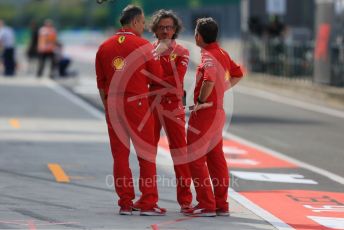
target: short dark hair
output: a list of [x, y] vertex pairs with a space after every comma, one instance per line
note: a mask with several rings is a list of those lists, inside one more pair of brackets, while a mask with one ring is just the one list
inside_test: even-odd
[[208, 44], [216, 41], [217, 40], [218, 30], [218, 26], [216, 22], [213, 18], [209, 17], [207, 18], [201, 18], [197, 19], [196, 30], [202, 37], [204, 41], [204, 42]]
[[161, 9], [161, 10], [154, 12], [152, 17], [150, 26], [150, 30], [155, 33], [157, 31], [158, 27], [158, 25], [161, 19], [170, 18], [173, 20], [175, 28], [175, 33], [172, 37], [172, 39], [176, 39], [177, 38], [179, 33], [182, 29], [183, 28], [181, 20], [178, 17], [175, 12], [171, 10], [167, 10]]
[[120, 22], [122, 26], [130, 24], [136, 17], [142, 14], [143, 14], [143, 10], [139, 7], [134, 5], [128, 5], [128, 6], [124, 8], [121, 14], [120, 21]]

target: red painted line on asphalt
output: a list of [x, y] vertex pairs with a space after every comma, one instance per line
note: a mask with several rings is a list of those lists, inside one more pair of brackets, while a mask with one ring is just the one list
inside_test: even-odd
[[[229, 168], [232, 169], [236, 168], [247, 169], [257, 169], [278, 168], [298, 168], [298, 166], [292, 163], [282, 159], [280, 159], [268, 153], [249, 146], [235, 141], [224, 138], [223, 142], [223, 146], [226, 160]], [[169, 149], [167, 137], [161, 137], [158, 145], [169, 151]]]
[[29, 220], [28, 222], [27, 220], [28, 228], [30, 230], [36, 230], [37, 229], [35, 224], [33, 220]]
[[264, 191], [258, 190], [260, 191], [239, 192], [244, 196], [253, 202], [277, 217], [289, 225], [298, 230], [320, 229], [324, 230], [337, 229], [344, 229], [344, 194], [340, 193], [321, 191], [297, 190], [282, 190]]
[[298, 166], [292, 163], [285, 160], [280, 159], [268, 153], [232, 140], [224, 139], [223, 144], [225, 156], [229, 168], [255, 169], [280, 168], [298, 168]]
[[[276, 177], [274, 182], [266, 181], [262, 183], [274, 183], [275, 190], [265, 191], [263, 186], [261, 190], [250, 191], [250, 190], [237, 192], [259, 207], [269, 213], [294, 229], [299, 230], [320, 230], [340, 229], [344, 230], [344, 193], [327, 191], [318, 191], [320, 187], [309, 187], [305, 188], [303, 184], [294, 184], [293, 190], [287, 190], [279, 189]], [[229, 170], [236, 169], [244, 169], [254, 174], [264, 173], [263, 169], [299, 169], [302, 167], [295, 163], [271, 154], [266, 150], [254, 147], [242, 142], [224, 138], [223, 143], [223, 148]], [[164, 136], [159, 143], [160, 146], [167, 150], [169, 149], [167, 140]], [[277, 179], [279, 174], [281, 177], [290, 175], [286, 170], [283, 173], [276, 173]], [[291, 171], [294, 175], [296, 171]], [[272, 172], [268, 170], [266, 173]], [[250, 180], [254, 181], [254, 177]], [[259, 211], [255, 214], [259, 215]]]
[[151, 229], [155, 230], [159, 230], [159, 228], [157, 224], [154, 224], [150, 226], [153, 228]]

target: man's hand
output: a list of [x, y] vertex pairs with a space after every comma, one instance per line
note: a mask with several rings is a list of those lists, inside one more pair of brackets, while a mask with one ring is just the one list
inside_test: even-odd
[[159, 55], [160, 55], [166, 51], [169, 47], [171, 42], [171, 39], [166, 39], [164, 40], [160, 40], [158, 45], [155, 49], [156, 53]]
[[199, 104], [201, 103], [197, 103], [193, 106], [191, 106], [190, 105], [189, 110], [193, 110], [194, 114], [195, 113], [199, 110], [211, 107], [213, 106], [213, 102], [208, 102], [210, 103], [205, 103]]

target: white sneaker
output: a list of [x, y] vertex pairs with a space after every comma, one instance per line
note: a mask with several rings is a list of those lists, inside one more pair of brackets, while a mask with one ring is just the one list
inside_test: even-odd
[[142, 210], [141, 208], [140, 215], [143, 216], [165, 216], [166, 214], [166, 209], [158, 207], [159, 206], [156, 206], [151, 209], [147, 210]]
[[132, 209], [130, 208], [120, 208], [119, 214], [122, 215], [132, 215]]
[[214, 217], [216, 216], [216, 212], [211, 210], [207, 210], [203, 208], [198, 208], [194, 207], [196, 208], [192, 208], [183, 212], [183, 214], [187, 216], [202, 217]]

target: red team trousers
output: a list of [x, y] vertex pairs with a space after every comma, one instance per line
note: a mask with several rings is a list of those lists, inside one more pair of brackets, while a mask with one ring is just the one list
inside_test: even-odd
[[[193, 180], [197, 195], [195, 199], [199, 202], [199, 207], [212, 211], [217, 209], [228, 210], [228, 202], [227, 202], [229, 183], [229, 178], [227, 164], [224, 157], [223, 148], [222, 130], [225, 120], [225, 112], [221, 109], [208, 108], [199, 110], [196, 113], [192, 112], [189, 121], [189, 128], [187, 134], [188, 149], [190, 155], [197, 155], [198, 159], [194, 160], [189, 164]], [[191, 131], [190, 126], [200, 131], [199, 135]]]
[[[157, 97], [149, 97], [151, 105], [158, 98], [158, 103], [153, 112], [154, 116], [154, 130], [155, 144], [157, 147], [160, 137], [160, 132], [162, 128], [164, 128], [168, 141], [172, 159], [174, 164], [174, 168], [176, 180], [177, 200], [180, 206], [189, 206], [192, 201], [192, 194], [190, 188], [192, 177], [187, 162], [187, 150], [185, 126], [185, 113], [182, 102], [182, 96], [178, 96], [177, 93], [170, 92], [168, 93], [160, 91], [168, 89], [156, 82], [153, 82], [150, 89], [151, 92], [158, 91], [162, 93], [157, 93]], [[187, 49], [173, 40], [170, 46], [163, 54], [160, 55], [160, 63], [164, 71], [158, 78], [166, 84], [170, 85], [182, 95], [184, 77], [186, 72], [189, 59], [189, 53]], [[153, 44], [156, 48], [159, 42]]]
[[113, 170], [115, 181], [114, 180], [115, 189], [119, 197], [118, 204], [121, 207], [132, 207], [135, 196], [134, 185], [132, 174], [129, 164], [130, 144], [131, 139], [136, 151], [140, 167], [139, 188], [142, 194], [140, 201], [141, 210], [148, 210], [157, 205], [158, 199], [158, 194], [156, 182], [156, 167], [155, 162], [156, 150], [154, 136], [154, 120], [153, 116], [150, 116], [140, 132], [138, 129], [144, 116], [149, 108], [149, 104], [147, 99], [142, 99], [138, 101], [128, 102], [127, 100], [128, 96], [123, 98], [125, 114], [120, 114], [114, 119], [112, 118], [110, 123], [109, 115], [106, 111], [106, 115], [112, 155], [114, 160]]
[[[230, 85], [230, 79], [233, 77], [242, 77], [242, 72], [239, 66], [233, 61], [225, 50], [221, 49], [217, 42], [213, 42], [202, 48], [201, 55], [201, 64], [197, 67], [196, 80], [196, 84], [194, 92], [194, 103], [196, 104], [199, 99], [204, 81], [209, 81], [215, 84], [209, 96], [207, 97], [205, 102], [213, 103], [212, 107], [207, 108], [192, 112], [190, 117], [187, 135], [188, 149], [188, 155], [190, 158], [190, 168], [194, 184], [197, 194], [198, 207], [212, 212], [217, 209], [221, 212], [228, 212], [228, 202], [229, 174], [223, 150], [223, 144], [222, 131], [226, 118], [223, 108], [223, 100], [225, 91]], [[194, 132], [193, 129], [199, 130], [199, 133]]]
[[189, 206], [192, 202], [192, 193], [190, 188], [192, 179], [191, 180], [191, 175], [187, 161], [187, 148], [185, 126], [185, 114], [182, 102], [176, 98], [178, 96], [170, 96], [168, 97], [163, 97], [160, 103], [154, 111], [154, 128], [155, 143], [157, 146], [160, 138], [160, 132], [162, 128], [164, 128], [168, 141], [172, 159], [174, 164], [174, 168], [176, 180], [177, 192], [177, 200], [180, 206]]
[[[141, 210], [152, 210], [157, 204], [158, 198], [158, 194], [156, 182], [156, 167], [155, 163], [156, 151], [154, 136], [154, 119], [151, 113], [147, 120], [142, 121], [149, 109], [148, 99], [134, 100], [130, 102], [127, 99], [133, 96], [141, 95], [147, 93], [149, 80], [140, 70], [144, 70], [158, 76], [162, 75], [162, 70], [159, 61], [156, 57], [153, 46], [146, 40], [142, 38], [131, 29], [122, 28], [113, 36], [109, 38], [100, 45], [96, 57], [97, 86], [107, 97], [106, 108], [106, 115], [112, 155], [114, 160], [114, 164], [113, 168], [115, 189], [119, 197], [118, 204], [125, 209], [131, 209], [135, 195], [133, 178], [129, 163], [130, 145], [131, 140], [137, 154], [140, 167], [139, 188], [142, 193], [141, 200]], [[117, 82], [118, 84], [112, 85]]]

